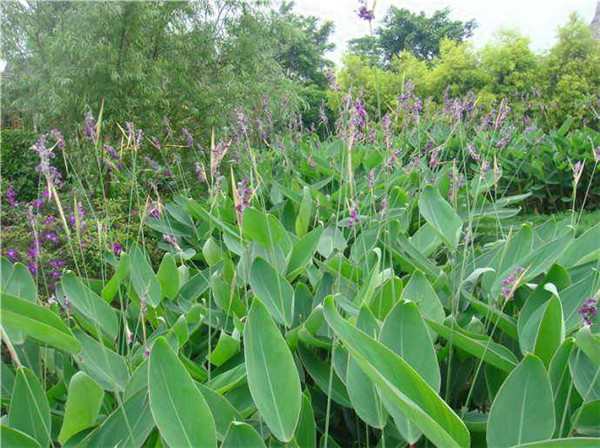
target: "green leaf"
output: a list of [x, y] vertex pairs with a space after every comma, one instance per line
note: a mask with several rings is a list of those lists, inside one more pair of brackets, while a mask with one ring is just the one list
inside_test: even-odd
[[254, 294], [259, 297], [277, 323], [290, 327], [293, 321], [294, 303], [294, 292], [290, 283], [269, 264], [264, 260], [258, 257], [252, 264], [250, 275], [250, 285]]
[[28, 336], [42, 343], [70, 353], [78, 353], [81, 349], [80, 344], [71, 331], [57, 315], [48, 309], [37, 305], [26, 300], [2, 293], [0, 302], [1, 318], [2, 326], [7, 328], [23, 330]]
[[247, 207], [244, 211], [242, 221], [242, 232], [245, 237], [260, 244], [266, 248], [270, 248], [276, 245], [285, 236], [285, 230], [280, 222], [273, 215], [264, 213], [252, 207]]
[[150, 401], [150, 406], [154, 420], [163, 438], [172, 447], [217, 447], [217, 440], [214, 419], [205, 400], [187, 371], [164, 337], [160, 337], [154, 342], [151, 352], [149, 362], [149, 378], [148, 382]]
[[288, 262], [286, 274], [287, 278], [291, 281], [299, 275], [311, 261], [321, 237], [323, 233], [323, 226], [318, 226], [306, 235], [294, 245]]
[[573, 389], [572, 379], [569, 367], [569, 357], [575, 346], [573, 338], [567, 338], [556, 352], [550, 364], [548, 371], [553, 393], [553, 397], [556, 423], [554, 437], [560, 437], [567, 436], [570, 432], [570, 416], [572, 412], [572, 408], [571, 403], [574, 397], [578, 395]]
[[161, 286], [162, 296], [171, 299], [175, 299], [179, 289], [179, 275], [175, 258], [171, 253], [166, 253], [163, 258], [157, 273], [157, 277]]
[[578, 434], [590, 436], [600, 437], [600, 400], [595, 400], [583, 404], [574, 415], [573, 418], [572, 424]]
[[73, 435], [83, 430], [91, 427], [95, 425], [102, 403], [104, 395], [104, 391], [100, 385], [85, 373], [80, 371], [75, 374], [71, 379], [69, 383], [67, 399], [65, 406], [65, 410], [62, 427], [57, 440], [63, 445]]
[[51, 440], [51, 421], [50, 408], [46, 394], [38, 379], [32, 371], [27, 368], [21, 368], [17, 370], [15, 382], [10, 405], [8, 412], [8, 425], [14, 429], [23, 432], [34, 439], [43, 447], [48, 447]]
[[299, 208], [298, 213], [295, 224], [295, 228], [297, 236], [302, 237], [305, 235], [308, 230], [309, 225], [312, 212], [312, 199], [309, 187], [304, 187], [302, 200]]
[[103, 421], [101, 425], [86, 437], [81, 445], [87, 448], [125, 447], [130, 448], [137, 448], [141, 447], [154, 427], [154, 423], [148, 402], [148, 395], [146, 389], [138, 392], [120, 405]]
[[600, 368], [600, 335], [594, 334], [590, 331], [590, 326], [586, 325], [579, 330], [575, 336], [576, 343], [586, 355], [594, 364]]
[[62, 276], [61, 281], [61, 286], [69, 301], [73, 310], [79, 314], [85, 319], [92, 324], [93, 328], [100, 330], [112, 341], [116, 340], [119, 332], [119, 324], [117, 315], [115, 310], [99, 296], [86, 286], [74, 273], [69, 271]]
[[389, 403], [393, 404], [403, 411], [406, 415], [433, 444], [442, 447], [470, 447], [470, 435], [463, 422], [426, 382], [418, 374], [409, 364], [388, 348], [354, 327], [340, 316], [335, 308], [333, 297], [329, 295], [324, 302], [324, 312], [327, 322], [362, 368], [377, 385], [381, 394], [389, 398]]
[[334, 401], [340, 405], [348, 408], [352, 408], [346, 387], [335, 371], [332, 371], [332, 365], [318, 358], [312, 350], [302, 344], [297, 349], [304, 367], [321, 391], [328, 396]]
[[267, 448], [263, 440], [253, 427], [246, 423], [240, 422], [232, 422], [229, 426], [221, 448]]
[[576, 238], [560, 258], [559, 264], [569, 268], [597, 260], [600, 254], [600, 224], [588, 230], [580, 236]]
[[123, 357], [118, 354], [89, 336], [80, 330], [76, 330], [75, 334], [81, 345], [82, 349], [80, 356], [76, 358], [78, 365], [101, 385], [106, 391], [124, 392], [128, 378], [128, 367]]
[[506, 372], [511, 372], [518, 363], [517, 359], [513, 353], [507, 348], [494, 342], [489, 337], [473, 334], [468, 332], [459, 327], [456, 323], [451, 323], [452, 326], [442, 325], [432, 321], [427, 320], [428, 325], [439, 335], [461, 349], [482, 360]]
[[144, 248], [134, 243], [130, 248], [130, 273], [133, 287], [139, 298], [146, 298], [148, 304], [155, 308], [159, 305], [162, 299], [162, 290], [160, 282], [149, 263], [147, 257], [146, 252]]
[[302, 399], [302, 404], [299, 422], [296, 430], [295, 441], [300, 448], [312, 448], [316, 446], [317, 431], [316, 429], [315, 418], [313, 409], [308, 392], [304, 392]]
[[221, 331], [217, 344], [210, 354], [209, 356], [209, 360], [213, 365], [218, 366], [222, 365], [240, 351], [240, 341], [234, 338], [223, 331]]
[[592, 401], [600, 399], [600, 367], [596, 366], [590, 358], [580, 349], [572, 350], [569, 360], [569, 365], [571, 374], [575, 387], [585, 402]]
[[[356, 360], [349, 356], [347, 366], [346, 380], [348, 395], [353, 408], [359, 417], [370, 426], [381, 429], [384, 427], [387, 421], [387, 416], [380, 399], [373, 381], [363, 371]], [[376, 339], [379, 334], [379, 324], [367, 307], [363, 306], [360, 311], [357, 321], [357, 328]], [[336, 351], [342, 350], [338, 347]]]
[[558, 297], [554, 296], [547, 302], [545, 309], [537, 334], [536, 339], [534, 352], [544, 363], [546, 367], [548, 367], [556, 351], [564, 341], [565, 337], [565, 327], [563, 317], [563, 312], [561, 303]]
[[[403, 302], [396, 305], [389, 313], [383, 325], [379, 339], [381, 343], [393, 351], [411, 366], [432, 389], [439, 393], [441, 377], [435, 350], [426, 325], [415, 303], [411, 302]], [[402, 411], [398, 411], [393, 405], [389, 406], [387, 398], [383, 396], [383, 401], [393, 417], [399, 431], [406, 440], [411, 444], [415, 443], [421, 435], [417, 428], [406, 417]]]
[[107, 283], [102, 290], [102, 296], [105, 301], [110, 303], [113, 300], [117, 293], [121, 284], [127, 275], [129, 271], [129, 255], [124, 252], [122, 252], [120, 256], [119, 264], [115, 271], [114, 275], [112, 277]]
[[424, 274], [419, 271], [415, 271], [406, 285], [401, 295], [403, 299], [415, 302], [425, 317], [440, 323], [444, 320], [445, 314], [443, 307], [438, 296], [430, 283]]
[[235, 316], [242, 318], [246, 313], [246, 308], [244, 304], [240, 299], [235, 287], [235, 284], [228, 285], [216, 272], [210, 279], [211, 290], [215, 301], [224, 312], [229, 316]]
[[347, 243], [342, 233], [337, 227], [333, 226], [328, 226], [323, 232], [317, 246], [317, 250], [324, 258], [328, 258], [335, 250], [342, 252], [346, 247]]
[[298, 422], [301, 408], [302, 397], [299, 376], [291, 353], [282, 335], [261, 301], [255, 297], [252, 304], [244, 330], [244, 354], [250, 392], [261, 416], [276, 438], [286, 443], [291, 440]]
[[486, 440], [490, 447], [512, 447], [519, 444], [544, 440], [550, 438], [554, 431], [555, 419], [551, 385], [542, 361], [533, 355], [528, 355], [513, 371], [504, 382], [492, 404], [488, 420]]
[[26, 266], [21, 263], [15, 263], [6, 282], [3, 282], [2, 288], [4, 293], [25, 299], [31, 302], [36, 302], [38, 296], [36, 283]]
[[219, 440], [223, 440], [231, 422], [238, 421], [242, 421], [243, 417], [239, 413], [228, 400], [218, 393], [203, 385], [198, 384], [197, 386], [209, 407], [214, 418], [217, 435]]
[[462, 221], [451, 205], [444, 200], [437, 189], [431, 185], [427, 185], [423, 190], [419, 196], [419, 209], [422, 216], [434, 229], [442, 241], [452, 249], [456, 249], [459, 243], [462, 226]]
[[0, 445], [4, 447], [15, 448], [40, 448], [40, 444], [33, 438], [26, 434], [13, 428], [11, 428], [2, 424], [0, 427]]

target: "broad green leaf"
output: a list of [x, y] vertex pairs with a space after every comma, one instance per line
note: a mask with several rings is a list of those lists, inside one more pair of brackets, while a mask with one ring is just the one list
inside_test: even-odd
[[576, 333], [575, 338], [576, 342], [579, 347], [594, 364], [600, 368], [600, 335], [594, 334], [590, 331], [590, 326], [586, 326], [583, 327]]
[[303, 269], [310, 263], [323, 233], [323, 228], [320, 225], [312, 230], [294, 245], [287, 266], [287, 278], [291, 281], [302, 273]]
[[218, 342], [214, 349], [210, 352], [209, 360], [214, 366], [219, 366], [223, 364], [240, 351], [240, 341], [234, 338], [223, 331], [222, 331], [219, 336]]
[[[554, 296], [541, 308], [542, 312], [541, 319], [535, 337], [534, 354], [540, 358], [544, 363], [548, 368], [555, 352], [563, 342], [565, 337], [565, 330], [563, 318], [563, 313], [561, 303], [558, 297]], [[534, 319], [533, 315], [530, 319]]]
[[147, 391], [143, 390], [138, 392], [118, 406], [102, 423], [99, 427], [89, 434], [81, 445], [90, 448], [122, 447], [133, 448], [137, 448], [141, 447], [154, 427], [154, 423], [148, 402], [148, 396]]
[[462, 221], [454, 209], [442, 197], [437, 189], [431, 185], [427, 185], [423, 190], [419, 196], [419, 209], [421, 214], [425, 219], [433, 228], [442, 241], [451, 249], [456, 250], [460, 237], [462, 226]]
[[477, 335], [467, 332], [454, 323], [449, 323], [452, 326], [442, 325], [427, 319], [428, 325], [439, 335], [445, 339], [452, 342], [453, 345], [490, 364], [506, 372], [511, 372], [518, 362], [514, 354], [507, 348], [494, 342], [486, 336]]
[[284, 442], [290, 441], [294, 434], [299, 418], [301, 407], [302, 397], [298, 372], [291, 353], [285, 341], [278, 328], [271, 318], [265, 306], [259, 299], [255, 298], [250, 309], [244, 329], [244, 354], [249, 387], [251, 394], [261, 416], [275, 437]]
[[40, 448], [41, 446], [38, 441], [23, 432], [7, 426], [3, 424], [0, 427], [0, 444], [2, 447], [17, 448]]
[[262, 212], [253, 207], [247, 207], [244, 211], [242, 221], [242, 232], [245, 237], [260, 244], [265, 247], [270, 248], [276, 245], [285, 236], [285, 230], [280, 222], [273, 215]]
[[568, 268], [587, 263], [587, 262], [597, 260], [600, 256], [600, 224], [588, 230], [583, 234], [574, 240], [561, 257], [559, 263]]
[[91, 427], [95, 425], [102, 403], [104, 395], [104, 391], [98, 383], [86, 374], [80, 371], [75, 374], [71, 379], [69, 383], [67, 399], [65, 406], [65, 410], [62, 427], [57, 440], [63, 445], [73, 435], [83, 430]]
[[295, 224], [295, 230], [297, 236], [302, 237], [307, 233], [310, 222], [312, 211], [312, 199], [309, 187], [304, 187], [303, 191], [303, 195], [298, 212]]
[[51, 440], [51, 419], [50, 408], [46, 394], [38, 379], [32, 371], [27, 368], [20, 368], [17, 371], [11, 402], [8, 412], [8, 425], [12, 428], [22, 432], [36, 440], [41, 447], [48, 447]]
[[76, 329], [75, 334], [81, 345], [82, 349], [80, 356], [76, 358], [78, 365], [95, 380], [107, 391], [124, 392], [128, 378], [128, 367], [123, 357], [81, 331]]
[[300, 448], [311, 448], [316, 446], [317, 432], [314, 413], [308, 392], [304, 392], [302, 399], [302, 404], [300, 417], [295, 436], [295, 441]]
[[215, 301], [227, 316], [236, 316], [240, 318], [244, 317], [246, 313], [246, 308], [244, 304], [241, 300], [237, 292], [234, 284], [228, 285], [218, 274], [214, 274], [210, 280], [211, 290]]
[[571, 374], [575, 387], [585, 402], [593, 401], [600, 399], [600, 367], [594, 364], [592, 360], [580, 349], [572, 350], [569, 360], [569, 365]]
[[[439, 392], [441, 381], [440, 371], [433, 344], [426, 325], [415, 303], [411, 302], [403, 302], [396, 305], [390, 312], [384, 322], [379, 339], [381, 343], [393, 351], [411, 366], [435, 391]], [[407, 419], [403, 412], [398, 410], [393, 406], [387, 405], [388, 399], [383, 395], [383, 401], [393, 417], [399, 431], [408, 443], [415, 443], [421, 435], [414, 424]]]
[[346, 247], [347, 243], [346, 240], [341, 232], [338, 228], [333, 226], [328, 226], [323, 232], [318, 243], [317, 248], [318, 253], [324, 257], [324, 258], [328, 258], [335, 250], [339, 251], [343, 251]]
[[72, 272], [66, 272], [61, 279], [61, 286], [69, 301], [72, 309], [78, 313], [86, 320], [97, 330], [99, 330], [112, 341], [116, 340], [119, 332], [119, 324], [117, 314], [115, 310], [99, 296], [90, 289]]
[[171, 299], [175, 299], [179, 289], [179, 275], [175, 258], [171, 253], [166, 253], [163, 258], [158, 270], [157, 276], [161, 286], [162, 296]]
[[257, 258], [252, 265], [250, 275], [250, 285], [253, 292], [264, 304], [277, 323], [290, 327], [293, 321], [294, 303], [294, 292], [290, 283], [271, 266], [271, 265], [261, 258]]
[[578, 434], [588, 436], [600, 437], [600, 400], [595, 400], [583, 404], [577, 411], [573, 417], [572, 425]]
[[404, 288], [401, 295], [403, 299], [415, 302], [425, 317], [434, 321], [440, 323], [444, 320], [445, 314], [443, 307], [438, 296], [430, 283], [424, 274], [416, 270]]
[[121, 284], [126, 277], [129, 271], [129, 255], [124, 252], [121, 253], [119, 263], [112, 278], [109, 280], [102, 290], [102, 296], [104, 300], [110, 303], [113, 300], [117, 293]]
[[329, 296], [324, 300], [324, 312], [327, 322], [362, 368], [376, 384], [382, 394], [389, 398], [389, 403], [393, 404], [403, 411], [406, 415], [433, 444], [442, 447], [470, 447], [470, 435], [463, 422], [427, 383], [418, 374], [409, 364], [388, 348], [354, 327], [340, 316], [335, 308], [333, 297]]
[[7, 281], [2, 283], [2, 291], [7, 294], [22, 298], [35, 303], [38, 297], [36, 283], [26, 266], [21, 263], [15, 263], [11, 270]]
[[209, 237], [203, 246], [202, 253], [208, 265], [212, 266], [218, 263], [222, 258], [223, 252], [217, 242], [211, 237]]
[[0, 306], [1, 313], [0, 317], [3, 327], [22, 330], [30, 337], [43, 344], [72, 353], [78, 353], [81, 349], [81, 345], [70, 330], [58, 316], [50, 310], [29, 301], [2, 293], [1, 295]]
[[519, 444], [544, 440], [550, 438], [554, 431], [555, 419], [551, 385], [542, 361], [533, 355], [528, 355], [523, 360], [513, 371], [505, 381], [492, 404], [488, 418], [486, 439], [489, 447], [512, 447]]
[[209, 407], [214, 418], [217, 435], [219, 440], [223, 440], [231, 422], [244, 420], [240, 414], [226, 398], [214, 391], [204, 385], [198, 384], [197, 386]]
[[573, 389], [572, 379], [569, 367], [569, 357], [575, 346], [573, 338], [567, 338], [556, 352], [551, 362], [548, 370], [550, 382], [552, 387], [556, 421], [554, 437], [560, 437], [567, 436], [570, 431], [570, 419], [572, 411], [571, 403], [574, 397], [579, 395]]
[[146, 298], [148, 304], [155, 308], [159, 305], [162, 299], [162, 290], [160, 281], [154, 272], [148, 261], [145, 249], [134, 243], [130, 248], [130, 273], [133, 287], [139, 298]]
[[[353, 407], [358, 416], [366, 423], [370, 426], [381, 429], [386, 425], [387, 416], [376, 388], [373, 382], [353, 358], [349, 355], [347, 365], [346, 380], [348, 396]], [[367, 307], [363, 306], [360, 311], [357, 321], [357, 328], [374, 338], [377, 339], [379, 334], [379, 324]], [[336, 351], [342, 350], [336, 347]]]
[[246, 423], [240, 422], [232, 422], [229, 426], [221, 448], [266, 448], [264, 442], [258, 433], [253, 427]]
[[148, 388], [149, 387], [150, 406], [154, 420], [163, 438], [171, 447], [217, 447], [217, 440], [214, 419], [205, 400], [187, 371], [164, 337], [159, 337], [154, 343], [151, 351], [148, 370], [149, 374]]

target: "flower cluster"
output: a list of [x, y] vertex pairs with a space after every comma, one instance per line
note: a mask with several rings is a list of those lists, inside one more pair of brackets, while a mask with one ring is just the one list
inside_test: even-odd
[[251, 201], [252, 191], [249, 187], [250, 183], [248, 180], [242, 180], [237, 183], [238, 197], [238, 203], [236, 206], [236, 208], [239, 213], [243, 213], [244, 210], [251, 205]]
[[590, 296], [578, 310], [578, 312], [582, 317], [586, 325], [592, 325], [591, 319], [597, 315], [597, 305], [598, 299], [595, 298]]
[[371, 22], [375, 18], [373, 10], [368, 8], [367, 4], [367, 0], [359, 0], [360, 5], [358, 11], [358, 17], [363, 20]]

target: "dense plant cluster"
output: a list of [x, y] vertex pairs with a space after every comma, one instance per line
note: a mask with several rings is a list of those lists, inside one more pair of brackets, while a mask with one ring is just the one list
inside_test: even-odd
[[[5, 200], [16, 204], [1, 216], [14, 226], [23, 212], [30, 227], [18, 231], [39, 253], [12, 252], [3, 240], [2, 291], [2, 443], [7, 446], [228, 446], [481, 446], [592, 446], [600, 442], [597, 415], [600, 392], [600, 324], [597, 306], [600, 290], [600, 225], [576, 235], [577, 214], [535, 225], [511, 223], [529, 192], [512, 193], [497, 141], [522, 138], [524, 131], [497, 115], [479, 129], [481, 114], [461, 109], [459, 117], [448, 111], [427, 118], [408, 109], [384, 117], [381, 127], [371, 122], [361, 99], [345, 96], [337, 123], [327, 124], [336, 134], [323, 141], [294, 121], [286, 134], [263, 135], [241, 110], [230, 134], [214, 135], [205, 150], [189, 131], [179, 133], [167, 122], [160, 136], [147, 135], [133, 123], [125, 123], [116, 134], [88, 113], [80, 141], [50, 131], [34, 144], [43, 203], [17, 204], [20, 197], [6, 189]], [[591, 150], [570, 169], [573, 208], [579, 209], [577, 186], [587, 168], [591, 186], [598, 161]], [[79, 169], [78, 145], [94, 156], [96, 168]], [[68, 267], [40, 263], [40, 252], [60, 261], [70, 254]], [[554, 142], [578, 137], [564, 129], [544, 138]], [[89, 244], [95, 266], [76, 255]], [[55, 168], [62, 158], [66, 172]]]

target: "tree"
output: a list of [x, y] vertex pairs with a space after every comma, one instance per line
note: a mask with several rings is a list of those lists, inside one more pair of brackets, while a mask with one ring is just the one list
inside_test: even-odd
[[450, 19], [450, 9], [446, 8], [441, 10], [435, 11], [431, 17], [427, 17], [423, 11], [418, 14], [413, 13], [406, 9], [401, 9], [391, 6], [387, 12], [382, 25], [377, 29], [378, 44], [381, 48], [385, 61], [390, 62], [394, 56], [402, 51], [409, 51], [420, 59], [431, 60], [440, 55], [441, 40], [449, 39], [458, 43], [470, 37], [477, 25], [473, 19], [466, 22]]

